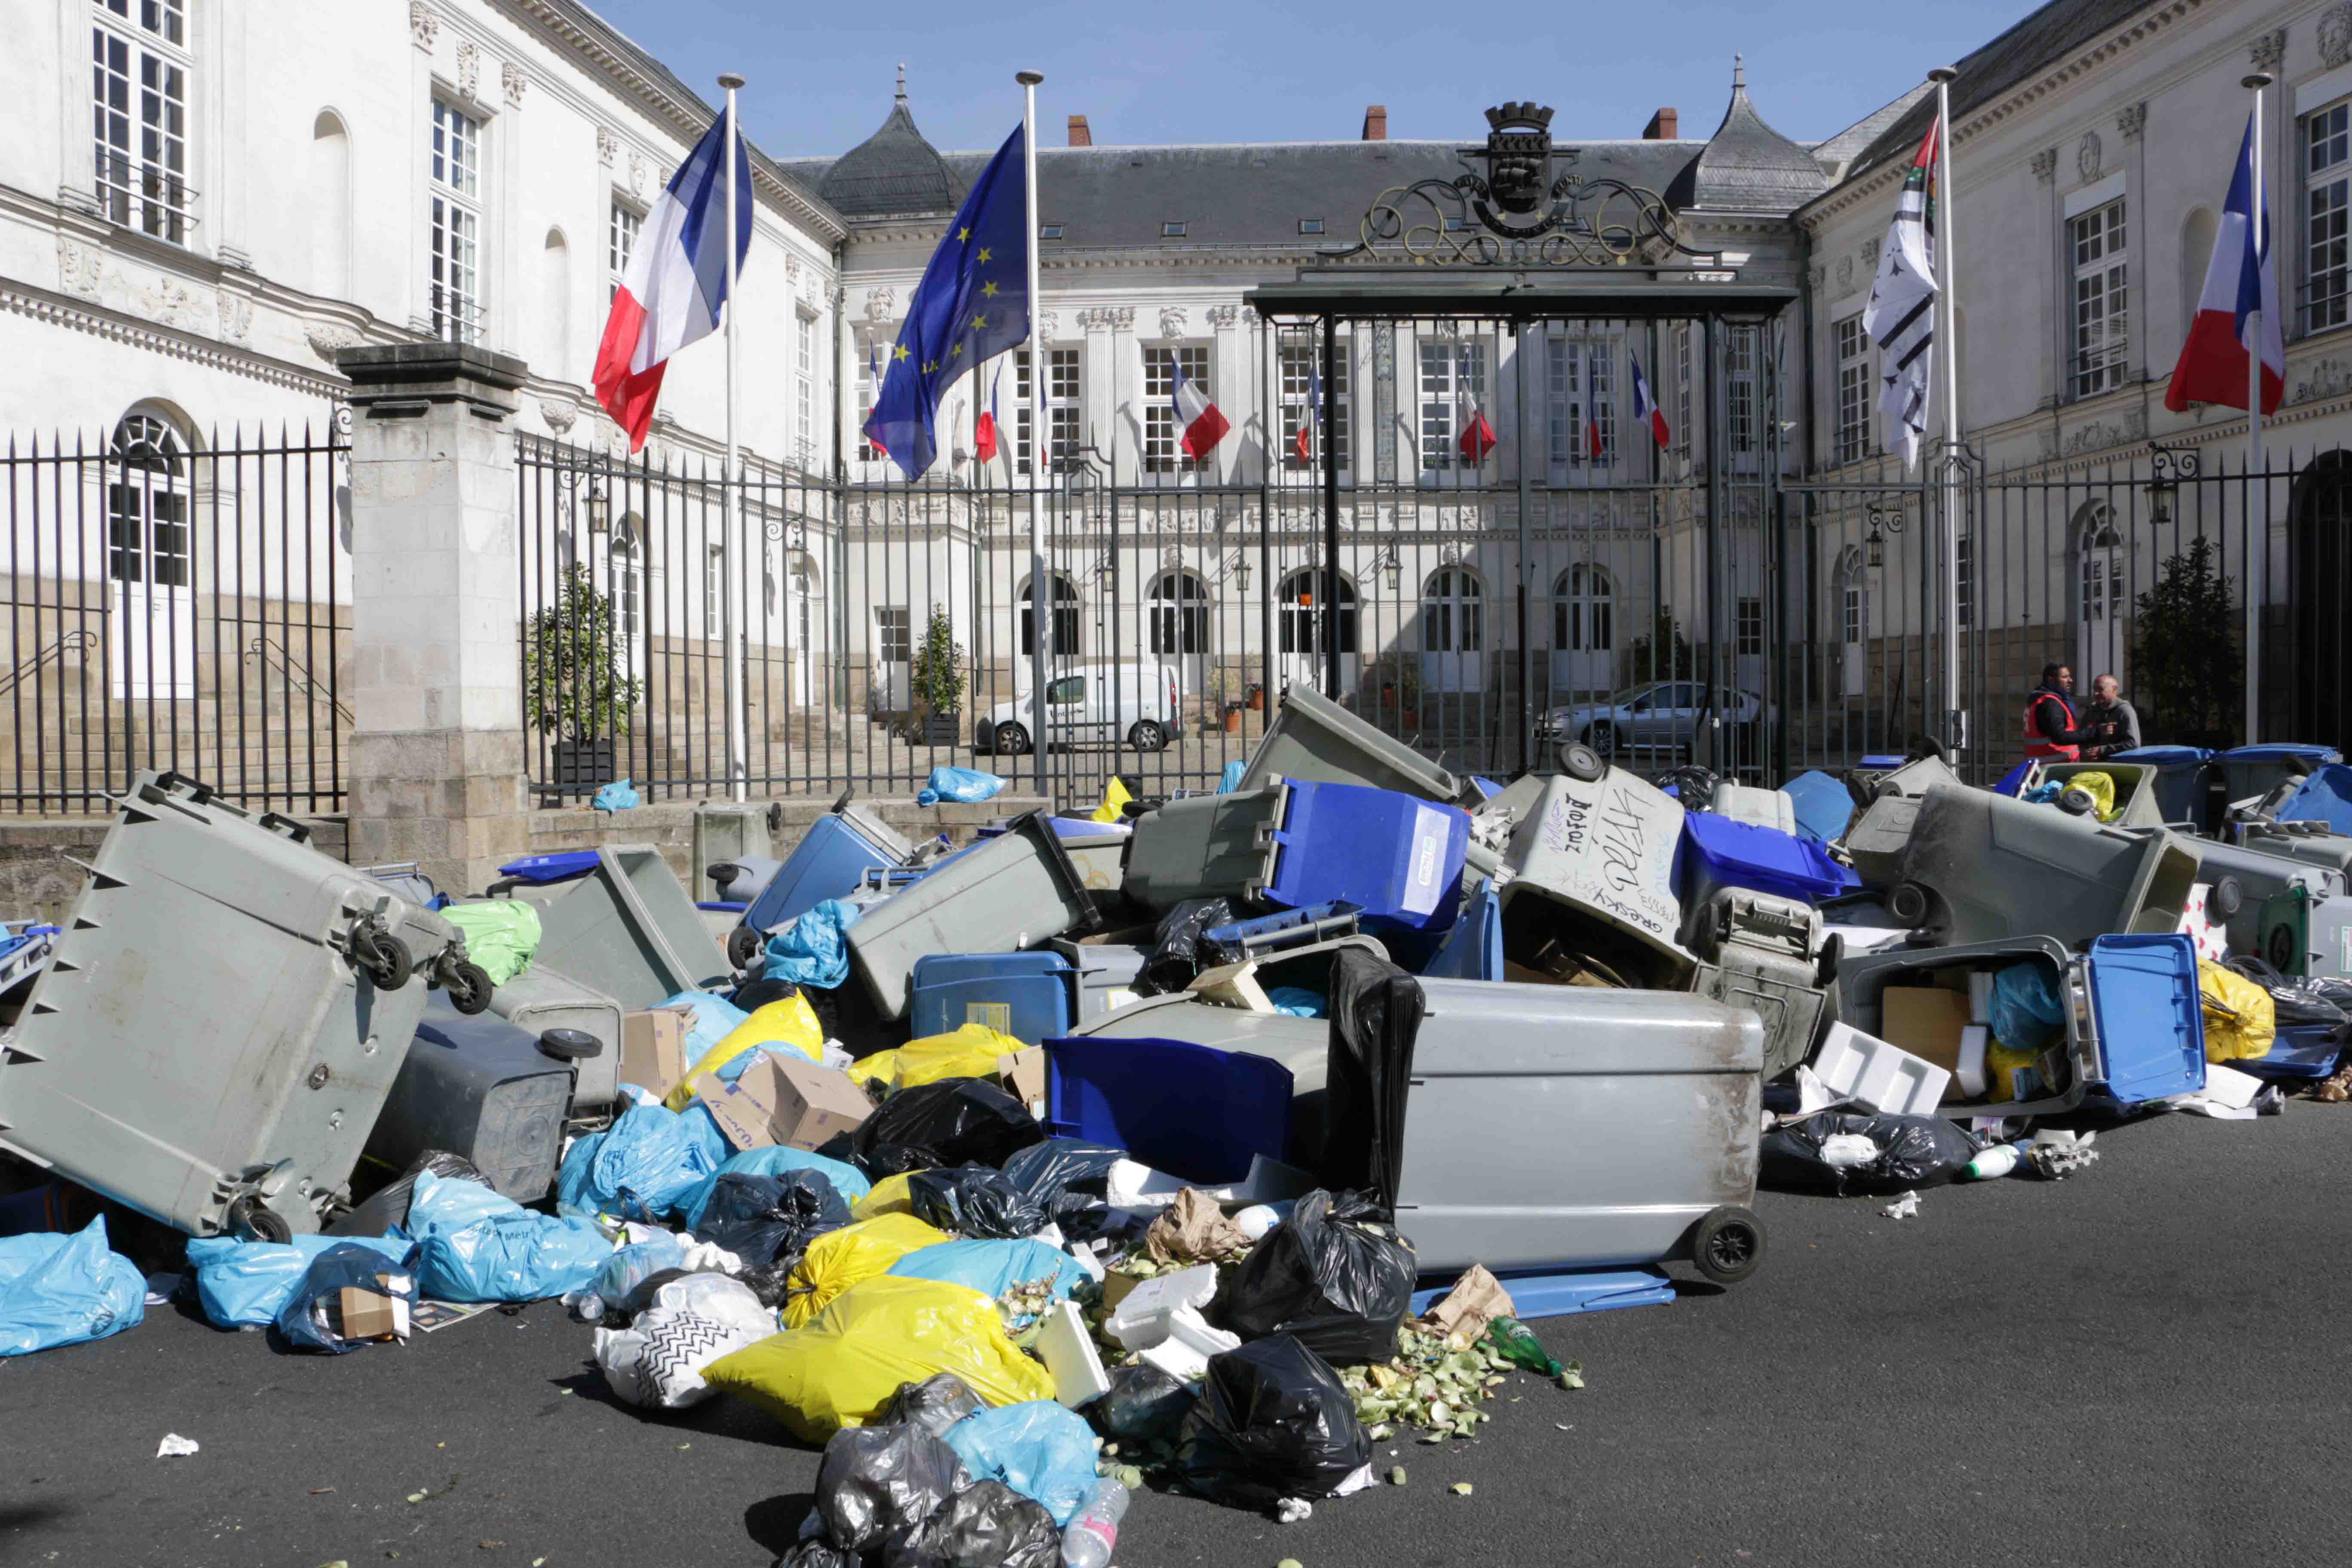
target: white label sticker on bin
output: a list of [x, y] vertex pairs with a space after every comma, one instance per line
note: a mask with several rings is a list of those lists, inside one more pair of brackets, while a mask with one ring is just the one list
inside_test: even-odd
[[1115, 1010], [1140, 1000], [1137, 992], [1128, 988], [1112, 988], [1106, 993], [1106, 1011]]
[[1011, 1034], [1011, 1006], [1009, 1003], [993, 1002], [990, 1003], [967, 1003], [965, 1006], [965, 1024], [970, 1025], [977, 1024], [1001, 1034]]
[[1436, 907], [1444, 890], [1441, 885], [1451, 821], [1444, 812], [1429, 806], [1417, 806], [1412, 836], [1412, 859], [1402, 906], [1406, 912], [1418, 916], [1430, 914]]

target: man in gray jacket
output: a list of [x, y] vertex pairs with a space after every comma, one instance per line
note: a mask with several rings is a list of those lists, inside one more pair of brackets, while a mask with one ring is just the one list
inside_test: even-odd
[[2132, 704], [2121, 697], [2119, 680], [2114, 674], [2101, 674], [2094, 682], [2092, 699], [2082, 716], [2084, 725], [2100, 724], [2110, 725], [2109, 738], [2095, 747], [2086, 749], [2085, 756], [2108, 757], [2119, 752], [2138, 748], [2142, 743], [2137, 718]]

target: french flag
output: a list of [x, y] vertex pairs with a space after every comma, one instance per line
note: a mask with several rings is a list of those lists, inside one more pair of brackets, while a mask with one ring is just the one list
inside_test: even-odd
[[1294, 448], [1298, 463], [1305, 464], [1311, 460], [1315, 432], [1319, 423], [1320, 405], [1319, 372], [1310, 367], [1309, 394], [1307, 417], [1300, 425], [1294, 436]]
[[[727, 293], [729, 266], [725, 242], [727, 136], [735, 133], [723, 110], [659, 197], [641, 230], [601, 340], [592, 378], [598, 402], [630, 437], [630, 451], [639, 450], [646, 437], [667, 362], [681, 349], [716, 331]], [[736, 159], [736, 270], [748, 252], [753, 211], [750, 164], [739, 140]]]
[[2274, 263], [2271, 252], [2267, 199], [2256, 223], [2252, 203], [2252, 122], [2250, 119], [2224, 207], [2198, 305], [2165, 398], [2167, 408], [2181, 413], [2193, 402], [2246, 409], [2253, 343], [2248, 316], [2259, 312], [2262, 413], [2273, 413], [2283, 395], [2284, 350]]
[[1226, 418], [1202, 391], [1184, 375], [1180, 366], [1171, 365], [1172, 377], [1171, 403], [1175, 423], [1181, 434], [1180, 447], [1183, 456], [1197, 462], [1204, 459], [1231, 427]]
[[1662, 409], [1655, 399], [1637, 358], [1629, 354], [1633, 381], [1633, 415], [1636, 424], [1646, 422], [1658, 447], [1664, 448], [1669, 443], [1669, 427]]
[[978, 416], [975, 426], [975, 461], [986, 464], [994, 458], [999, 448], [996, 414], [998, 384], [1001, 380], [1002, 364], [1000, 361], [992, 379], [988, 409]]
[[1457, 396], [1458, 447], [1464, 463], [1473, 466], [1479, 465], [1496, 445], [1496, 437], [1482, 409], [1466, 390]]

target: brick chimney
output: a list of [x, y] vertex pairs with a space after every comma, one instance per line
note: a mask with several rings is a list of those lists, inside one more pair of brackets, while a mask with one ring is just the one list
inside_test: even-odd
[[1654, 140], [1670, 141], [1678, 139], [1678, 110], [1672, 107], [1664, 107], [1655, 111], [1642, 134], [1643, 140]]
[[1073, 148], [1088, 147], [1092, 145], [1091, 132], [1087, 116], [1082, 114], [1072, 114], [1067, 119], [1067, 145]]
[[1387, 140], [1387, 112], [1384, 105], [1369, 105], [1364, 113], [1360, 140], [1367, 142], [1379, 142]]

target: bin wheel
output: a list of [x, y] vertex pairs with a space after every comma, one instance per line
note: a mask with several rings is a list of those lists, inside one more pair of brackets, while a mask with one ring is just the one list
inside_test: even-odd
[[1129, 744], [1138, 751], [1155, 752], [1165, 749], [1169, 742], [1165, 729], [1156, 721], [1146, 720], [1136, 722], [1128, 736]]
[[1622, 737], [1614, 724], [1593, 724], [1587, 727], [1580, 738], [1580, 743], [1589, 749], [1605, 763], [1613, 758], [1622, 748]]
[[2060, 794], [2057, 803], [2061, 811], [2070, 816], [2080, 817], [2092, 815], [2096, 807], [2095, 799], [2089, 791], [2079, 787], [2070, 787]]
[[1766, 1251], [1764, 1230], [1758, 1216], [1744, 1207], [1727, 1205], [1711, 1211], [1697, 1222], [1692, 1236], [1691, 1260], [1699, 1272], [1714, 1284], [1728, 1286], [1745, 1279], [1759, 1268]]
[[240, 1237], [252, 1240], [283, 1245], [292, 1241], [292, 1230], [288, 1221], [256, 1197], [249, 1194], [231, 1203], [226, 1216], [230, 1225]]
[[2209, 910], [2225, 921], [2235, 916], [2244, 905], [2242, 887], [2234, 876], [2225, 874], [2213, 884], [2209, 899]]
[[1886, 909], [1891, 918], [1915, 928], [1926, 920], [1928, 910], [1928, 900], [1925, 889], [1916, 883], [1906, 882], [1900, 884], [1890, 892], [1886, 900]]
[[478, 1015], [489, 1007], [494, 988], [490, 976], [481, 966], [469, 961], [459, 961], [448, 966], [443, 979], [443, 987], [451, 1004], [460, 1015], [470, 1016]]
[[762, 950], [765, 943], [761, 934], [751, 927], [739, 925], [729, 933], [727, 943], [727, 955], [731, 965], [738, 970], [748, 969]]
[[1598, 782], [1605, 775], [1609, 765], [1602, 753], [1592, 745], [1580, 742], [1568, 742], [1560, 752], [1560, 771], [1579, 782]]
[[361, 970], [379, 990], [394, 991], [405, 983], [414, 969], [414, 959], [405, 944], [394, 935], [361, 929], [352, 933], [353, 954]]
[[541, 1053], [558, 1060], [573, 1061], [601, 1057], [604, 1042], [581, 1029], [553, 1028], [541, 1032], [536, 1043]]
[[2283, 921], [2271, 929], [2264, 940], [2264, 959], [2283, 974], [2294, 974], [2298, 972], [2300, 956], [2297, 952], [2295, 934], [2291, 925]]
[[994, 734], [994, 752], [1000, 755], [1024, 755], [1030, 751], [1030, 737], [1024, 727], [1014, 721], [999, 725]]

